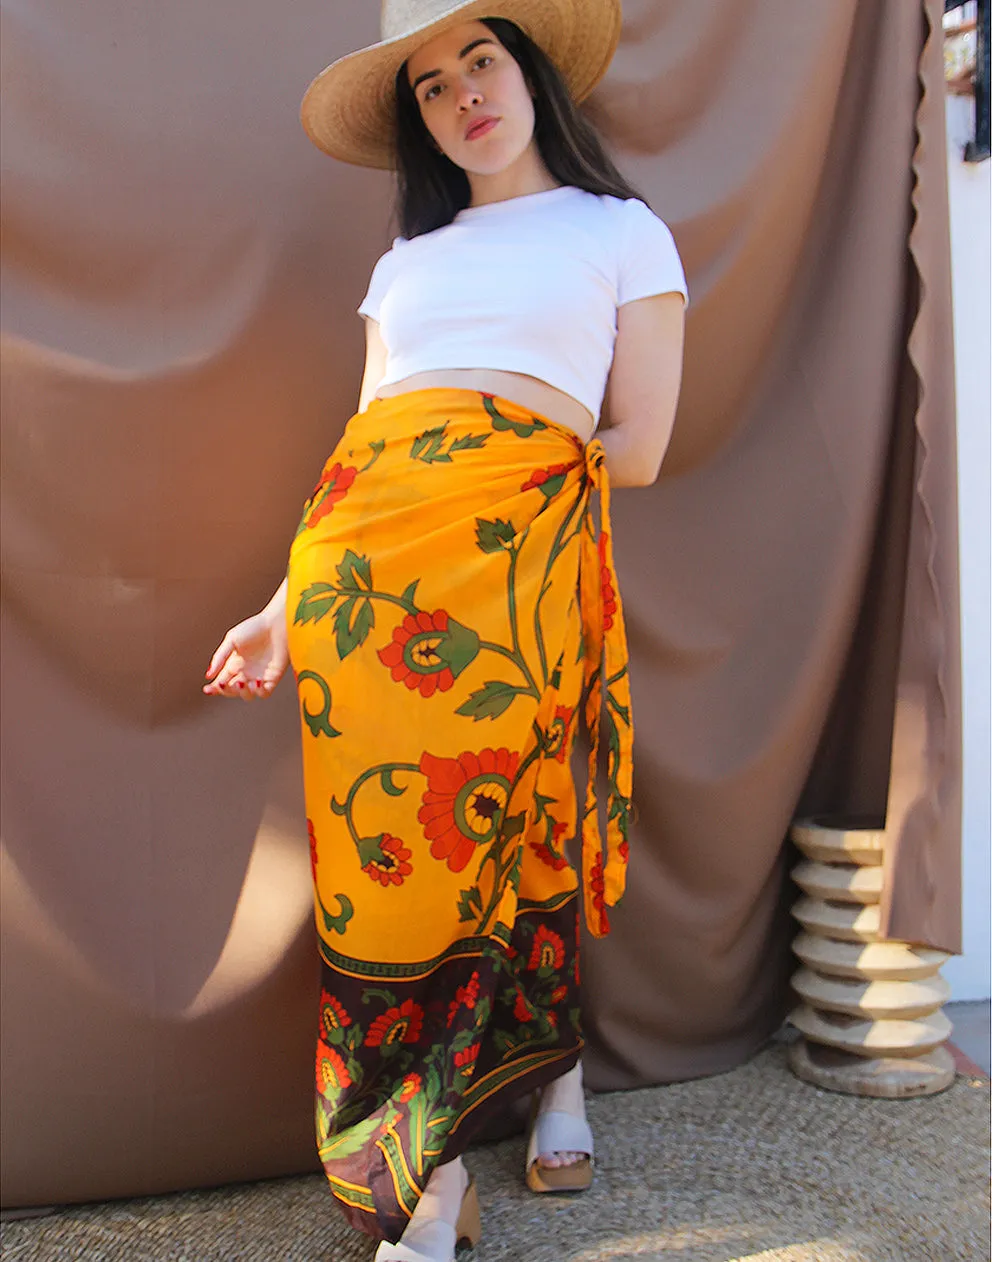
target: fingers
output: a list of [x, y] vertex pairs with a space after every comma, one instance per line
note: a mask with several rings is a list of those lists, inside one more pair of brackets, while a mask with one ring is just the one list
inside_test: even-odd
[[212, 657], [205, 676], [207, 680], [212, 679], [232, 653], [237, 651], [232, 632], [228, 631]]
[[247, 701], [262, 699], [270, 695], [278, 681], [272, 681], [262, 678], [246, 678], [240, 669], [232, 670], [225, 667], [213, 681], [203, 686], [203, 694], [227, 697], [238, 697]]

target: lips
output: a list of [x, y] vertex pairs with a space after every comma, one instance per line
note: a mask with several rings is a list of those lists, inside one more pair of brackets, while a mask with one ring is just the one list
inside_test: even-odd
[[482, 137], [492, 130], [500, 120], [494, 116], [486, 116], [473, 121], [467, 129], [465, 135], [466, 141], [471, 141]]

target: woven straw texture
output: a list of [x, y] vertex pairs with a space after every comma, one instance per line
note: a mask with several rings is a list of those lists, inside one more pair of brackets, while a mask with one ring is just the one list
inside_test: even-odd
[[[938, 1262], [977, 1262], [988, 1257], [987, 1151], [988, 1081], [960, 1076], [949, 1091], [927, 1099], [897, 1102], [859, 1099], [821, 1091], [796, 1080], [786, 1067], [784, 1046], [778, 1042], [732, 1073], [686, 1083], [590, 1098], [590, 1115], [598, 1145], [598, 1174], [590, 1192], [572, 1199], [532, 1196], [522, 1184], [523, 1137], [471, 1151], [466, 1160], [479, 1180], [485, 1234], [477, 1250], [459, 1255], [461, 1262], [648, 1262], [675, 1257], [686, 1262]], [[374, 1245], [342, 1224], [320, 1174], [165, 1197], [70, 1208], [48, 1218], [5, 1223], [3, 1230], [3, 1262], [370, 1262]]]

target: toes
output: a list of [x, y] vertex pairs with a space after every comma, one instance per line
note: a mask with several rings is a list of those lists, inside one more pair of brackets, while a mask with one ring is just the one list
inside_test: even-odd
[[569, 1151], [557, 1151], [549, 1154], [540, 1154], [539, 1163], [544, 1167], [550, 1169], [557, 1169], [576, 1164], [586, 1159], [587, 1154], [583, 1152]]

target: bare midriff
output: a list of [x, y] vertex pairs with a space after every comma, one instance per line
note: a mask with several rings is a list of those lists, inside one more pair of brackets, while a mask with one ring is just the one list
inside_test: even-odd
[[574, 431], [585, 444], [589, 441], [596, 429], [596, 421], [588, 409], [573, 397], [534, 377], [517, 373], [487, 369], [445, 369], [414, 374], [400, 381], [379, 387], [375, 397], [386, 398], [428, 388], [452, 388], [469, 389], [502, 397]]

